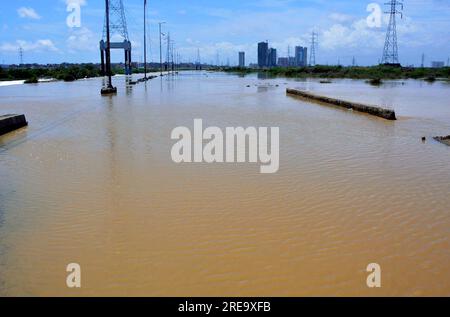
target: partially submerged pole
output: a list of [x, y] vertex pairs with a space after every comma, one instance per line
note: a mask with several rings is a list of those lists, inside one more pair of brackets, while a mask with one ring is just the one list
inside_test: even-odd
[[110, 33], [109, 12], [109, 0], [105, 0], [106, 20], [106, 35], [107, 39], [106, 44], [106, 71], [108, 78], [107, 86], [102, 88], [101, 90], [101, 94], [104, 95], [112, 94], [117, 93], [117, 88], [112, 86], [112, 81], [111, 60], [111, 55], [110, 57], [111, 52]]
[[160, 76], [163, 76], [163, 72], [162, 57], [162, 34], [161, 25], [165, 23], [166, 22], [159, 22], [159, 40], [160, 58]]
[[146, 10], [147, 0], [144, 0], [144, 79], [147, 80], [147, 53], [146, 36]]
[[396, 115], [394, 110], [382, 108], [380, 107], [358, 103], [337, 99], [316, 95], [309, 92], [304, 91], [295, 89], [288, 88], [286, 92], [289, 94], [298, 96], [306, 99], [313, 100], [336, 106], [342, 107], [347, 109], [365, 113], [380, 117], [389, 120], [396, 120]]

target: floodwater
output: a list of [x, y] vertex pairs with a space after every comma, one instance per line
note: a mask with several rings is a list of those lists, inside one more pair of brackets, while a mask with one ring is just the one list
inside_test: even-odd
[[[111, 296], [291, 296], [334, 295], [357, 296], [450, 295], [450, 148], [432, 140], [433, 136], [450, 134], [450, 85], [444, 82], [428, 83], [416, 81], [390, 82], [380, 87], [373, 87], [361, 81], [336, 80], [331, 84], [321, 84], [316, 80], [268, 79], [193, 71], [128, 87], [124, 76], [113, 78], [119, 93], [114, 97], [100, 97], [101, 79], [0, 87], [0, 113], [26, 113], [30, 126], [0, 138], [0, 295]], [[275, 174], [259, 174], [259, 164], [174, 164], [171, 159], [171, 130], [179, 126], [193, 127], [194, 118], [202, 118], [204, 127], [280, 127], [280, 171]], [[329, 96], [382, 105], [396, 109], [399, 120], [395, 122], [285, 96], [286, 87], [309, 89]], [[66, 285], [68, 263], [81, 264], [81, 289], [69, 289]], [[380, 263], [382, 288], [370, 289], [366, 284], [368, 263]]]

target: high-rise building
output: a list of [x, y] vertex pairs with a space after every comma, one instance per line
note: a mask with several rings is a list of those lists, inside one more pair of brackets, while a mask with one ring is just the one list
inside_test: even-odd
[[277, 50], [273, 48], [270, 48], [268, 54], [268, 67], [276, 67], [277, 65]]
[[245, 67], [245, 52], [239, 52], [239, 67]]
[[307, 66], [307, 56], [308, 56], [306, 47], [296, 46], [295, 49], [295, 59], [294, 66], [300, 67], [304, 67]]
[[261, 42], [259, 43], [258, 44], [258, 66], [261, 68], [263, 68], [268, 66], [268, 51], [269, 51], [267, 42]]
[[431, 67], [434, 68], [443, 68], [445, 65], [446, 64], [442, 61], [432, 61], [431, 63]]
[[282, 57], [278, 58], [278, 66], [283, 67], [287, 67], [289, 64], [289, 58], [287, 57]]
[[288, 63], [290, 67], [298, 66], [296, 65], [296, 61], [295, 57], [288, 57]]

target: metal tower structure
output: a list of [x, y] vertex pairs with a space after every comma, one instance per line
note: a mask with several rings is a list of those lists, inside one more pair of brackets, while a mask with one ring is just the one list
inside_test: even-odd
[[387, 31], [383, 53], [381, 63], [387, 65], [399, 65], [397, 36], [396, 21], [397, 14], [399, 14], [403, 17], [403, 0], [390, 0], [386, 5], [390, 6], [390, 11], [385, 13], [390, 15], [389, 23]]
[[200, 50], [198, 47], [197, 52], [196, 68], [196, 70], [202, 70], [201, 59], [200, 54]]
[[[111, 37], [119, 35], [123, 40], [123, 42], [110, 42], [110, 49], [123, 49], [125, 54], [125, 74], [130, 76], [132, 72], [131, 59], [131, 52], [132, 48], [128, 33], [126, 19], [122, 0], [107, 0], [109, 4], [109, 28]], [[101, 63], [102, 67], [102, 73], [105, 74], [106, 72], [105, 65], [106, 49], [107, 21], [106, 17], [103, 30], [103, 36], [100, 42]]]
[[318, 32], [317, 34], [314, 30], [311, 35], [311, 41], [310, 60], [310, 66], [315, 66], [316, 64], [316, 51], [318, 43]]
[[19, 47], [19, 59], [20, 65], [23, 65], [24, 63], [24, 58], [23, 60], [24, 52], [24, 51], [22, 47]]

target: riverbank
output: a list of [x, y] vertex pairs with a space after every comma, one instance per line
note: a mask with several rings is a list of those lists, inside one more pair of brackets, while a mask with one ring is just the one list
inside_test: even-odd
[[56, 80], [73, 81], [80, 79], [97, 77], [101, 76], [101, 71], [95, 64], [81, 64], [79, 65], [62, 65], [51, 67], [17, 67], [5, 69], [0, 68], [0, 81], [8, 81], [23, 80], [27, 83], [36, 83], [44, 79], [52, 78]]
[[243, 75], [255, 73], [262, 73], [274, 77], [303, 78], [331, 78], [354, 79], [379, 80], [412, 79], [423, 79], [431, 82], [439, 79], [450, 80], [450, 67], [440, 68], [423, 68], [401, 67], [384, 66], [360, 67], [328, 66], [319, 65], [312, 67], [278, 67], [267, 69], [245, 68], [233, 67], [220, 69], [225, 72], [234, 73]]
[[[70, 82], [82, 79], [104, 77], [98, 65], [90, 64], [80, 64], [78, 65], [63, 65], [52, 67], [19, 67], [4, 69], [0, 68], [0, 86], [6, 86], [22, 84], [32, 84], [55, 81], [61, 81]], [[119, 67], [114, 67], [112, 71], [112, 75], [124, 75], [124, 69]], [[133, 69], [133, 74], [144, 74], [144, 69]], [[147, 72], [149, 74], [153, 72], [155, 73], [159, 70], [153, 69], [148, 69]]]

